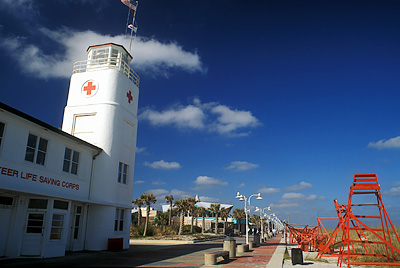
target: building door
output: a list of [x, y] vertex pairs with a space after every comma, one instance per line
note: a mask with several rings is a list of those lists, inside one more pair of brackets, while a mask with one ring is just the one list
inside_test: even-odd
[[14, 199], [13, 197], [5, 196], [0, 195], [0, 249], [0, 257], [1, 257], [5, 256], [5, 252], [8, 239], [11, 230], [10, 227], [12, 219], [12, 214]]
[[22, 246], [21, 251], [21, 255], [26, 256], [40, 256], [42, 252], [42, 248], [43, 236], [44, 230], [45, 212], [28, 212], [27, 216], [27, 220], [24, 237]]
[[35, 199], [31, 198], [33, 199], [29, 199], [26, 222], [24, 233], [23, 241], [21, 249], [21, 255], [26, 256], [41, 256], [42, 252], [43, 234], [44, 234], [46, 213], [47, 209], [48, 201], [47, 199]]
[[82, 230], [83, 210], [83, 206], [81, 205], [74, 205], [73, 208], [72, 212], [71, 223], [70, 225], [71, 229], [69, 241], [69, 247], [68, 245], [69, 250], [74, 251], [79, 250], [83, 250], [82, 235]]

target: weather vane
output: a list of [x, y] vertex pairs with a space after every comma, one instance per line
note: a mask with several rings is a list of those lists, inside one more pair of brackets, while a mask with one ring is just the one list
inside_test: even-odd
[[[138, 5], [138, 1], [135, 1], [135, 3], [131, 3], [131, 0], [121, 0], [121, 2], [129, 8], [128, 11], [127, 21], [126, 30], [126, 34], [129, 28], [131, 30], [130, 37], [130, 43], [129, 50], [131, 53], [131, 48], [132, 42], [136, 36], [137, 30], [138, 28], [135, 19], [135, 17]], [[132, 11], [132, 23], [129, 23], [131, 14]]]

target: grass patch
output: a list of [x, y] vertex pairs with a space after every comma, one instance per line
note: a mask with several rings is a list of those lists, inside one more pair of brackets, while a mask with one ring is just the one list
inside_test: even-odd
[[329, 263], [329, 261], [325, 259], [315, 259], [311, 257], [307, 256], [305, 259], [305, 261], [311, 261], [316, 262]]
[[291, 260], [291, 257], [288, 252], [287, 248], [286, 248], [283, 256], [284, 260]]

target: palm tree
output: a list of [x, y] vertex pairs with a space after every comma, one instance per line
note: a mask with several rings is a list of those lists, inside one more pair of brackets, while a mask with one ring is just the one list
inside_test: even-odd
[[220, 213], [221, 217], [224, 221], [224, 234], [226, 234], [226, 225], [229, 214], [230, 211], [232, 207], [229, 207], [225, 208], [221, 208], [221, 212]]
[[162, 212], [158, 212], [156, 217], [154, 221], [155, 224], [158, 225], [162, 225], [164, 228], [168, 223], [168, 214], [167, 212], [163, 213]]
[[141, 198], [137, 198], [133, 201], [133, 205], [134, 204], [138, 206], [138, 221], [137, 225], [139, 226], [141, 223], [141, 216], [142, 218], [141, 211], [141, 206], [143, 206], [145, 204], [143, 200]]
[[189, 232], [193, 233], [193, 229], [194, 217], [196, 208], [195, 205], [198, 201], [194, 198], [187, 198], [189, 206], [188, 207], [189, 212], [191, 217], [191, 231]]
[[205, 231], [205, 219], [206, 209], [203, 207], [197, 207], [197, 211], [198, 215], [202, 216], [202, 233], [206, 232]]
[[172, 204], [174, 199], [173, 195], [168, 195], [170, 196], [165, 196], [165, 200], [170, 204], [169, 215], [169, 220], [168, 225], [171, 225], [172, 213]]
[[218, 204], [211, 204], [209, 209], [210, 209], [211, 212], [215, 213], [215, 234], [218, 234], [218, 215], [221, 209], [220, 203], [216, 203]]
[[175, 202], [175, 206], [177, 207], [179, 212], [180, 212], [180, 226], [178, 235], [182, 235], [183, 233], [184, 220], [184, 216], [188, 208], [189, 204], [187, 199], [177, 199]]
[[145, 226], [143, 234], [143, 236], [146, 236], [148, 226], [149, 222], [150, 211], [150, 207], [153, 202], [153, 205], [157, 201], [155, 196], [151, 193], [147, 194], [148, 193], [143, 193], [140, 198], [143, 200], [146, 205], [146, 219]]
[[240, 224], [241, 219], [245, 218], [245, 214], [244, 209], [238, 208], [236, 208], [233, 212], [233, 218], [237, 219], [239, 229], [239, 233], [241, 233], [241, 222]]

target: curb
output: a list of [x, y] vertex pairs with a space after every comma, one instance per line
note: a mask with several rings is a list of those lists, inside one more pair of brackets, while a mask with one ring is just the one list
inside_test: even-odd
[[224, 239], [226, 237], [216, 237], [214, 238], [208, 238], [196, 240], [161, 240], [153, 239], [155, 240], [137, 239], [130, 239], [129, 243], [130, 245], [137, 244], [190, 244], [208, 241], [211, 241], [220, 239]]
[[284, 253], [286, 249], [285, 241], [284, 237], [282, 237], [273, 255], [266, 266], [266, 268], [272, 268], [283, 267], [283, 259]]

